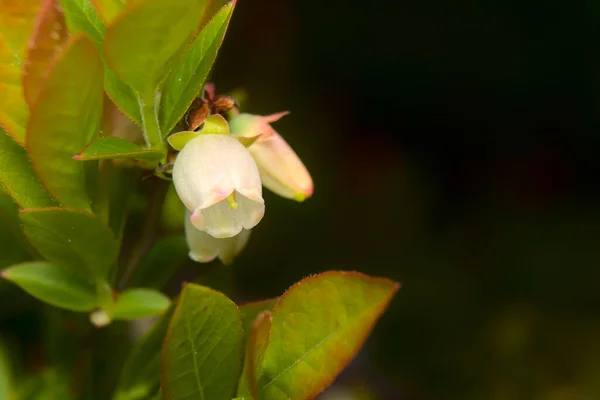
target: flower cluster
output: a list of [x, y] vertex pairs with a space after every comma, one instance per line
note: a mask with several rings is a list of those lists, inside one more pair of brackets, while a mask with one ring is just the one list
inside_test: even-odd
[[261, 221], [265, 211], [265, 206], [262, 194], [262, 185], [282, 197], [303, 201], [313, 194], [313, 182], [305, 166], [290, 146], [270, 125], [288, 113], [284, 112], [266, 116], [243, 114], [237, 115], [229, 121], [229, 133], [199, 133], [191, 137], [183, 146], [175, 161], [172, 173], [175, 188], [187, 211], [185, 218], [185, 231], [191, 259], [198, 262], [208, 262], [218, 257], [225, 263], [230, 263], [243, 248], [249, 239], [251, 229]]

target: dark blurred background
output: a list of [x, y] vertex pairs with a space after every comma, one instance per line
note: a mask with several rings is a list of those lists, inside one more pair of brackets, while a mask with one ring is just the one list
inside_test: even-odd
[[442, 1], [383, 2], [239, 0], [212, 78], [219, 93], [242, 88], [249, 94], [244, 111], [261, 114], [291, 109], [292, 114], [273, 125], [299, 153], [315, 180], [315, 196], [301, 205], [266, 192], [267, 214], [233, 268], [236, 296], [243, 301], [278, 295], [306, 275], [330, 269], [356, 270], [401, 281], [402, 287], [363, 350], [324, 399], [513, 399], [560, 400], [600, 398], [600, 249], [598, 245], [600, 221], [598, 174], [600, 170], [600, 44], [600, 6], [594, 2]]

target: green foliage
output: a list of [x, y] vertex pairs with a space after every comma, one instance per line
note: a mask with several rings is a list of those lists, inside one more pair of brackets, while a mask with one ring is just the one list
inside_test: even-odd
[[2, 277], [11, 281], [33, 296], [51, 305], [73, 311], [91, 311], [97, 304], [96, 290], [94, 284], [83, 275], [71, 268], [61, 266], [47, 262], [31, 262], [18, 264], [2, 271]]
[[153, 161], [159, 161], [162, 157], [162, 153], [158, 151], [149, 149], [144, 149], [134, 143], [118, 137], [101, 137], [91, 143], [87, 146], [78, 154], [72, 158], [83, 161], [105, 159], [139, 159]]
[[217, 52], [221, 45], [235, 6], [235, 1], [230, 1], [217, 13], [186, 50], [177, 66], [169, 75], [162, 89], [160, 116], [162, 132], [167, 133], [171, 131], [200, 91], [216, 58]]
[[[3, 340], [0, 344], [0, 398], [9, 400], [48, 399], [178, 400], [199, 399], [310, 399], [326, 387], [357, 352], [397, 288], [395, 282], [354, 273], [330, 272], [301, 280], [280, 297], [238, 306], [224, 294], [208, 287], [189, 283], [177, 294], [178, 285], [187, 279], [232, 291], [234, 267], [191, 268], [183, 228], [184, 208], [173, 187], [167, 184], [176, 154], [166, 148], [165, 137], [174, 150], [181, 150], [188, 140], [201, 134], [230, 134], [225, 110], [217, 108], [212, 86], [204, 86], [232, 17], [237, 0], [44, 0], [7, 1], [0, 17], [0, 242], [0, 294], [3, 301], [0, 323], [5, 318], [25, 318], [28, 337], [14, 327], [18, 344], [35, 350], [36, 355], [13, 364]], [[184, 130], [186, 113], [200, 101], [205, 111], [191, 131]], [[141, 126], [143, 135], [135, 136], [121, 125], [132, 121]], [[29, 303], [5, 301], [15, 296], [38, 299]], [[139, 331], [154, 316], [155, 324], [143, 337]], [[236, 138], [248, 148], [257, 138]], [[131, 347], [126, 332], [142, 338]], [[233, 194], [229, 206], [238, 207]]]
[[112, 310], [112, 316], [114, 319], [129, 320], [150, 317], [163, 313], [170, 306], [170, 299], [163, 294], [155, 290], [154, 289], [128, 289], [121, 293], [119, 295]]
[[100, 118], [102, 114], [103, 91], [102, 64], [98, 51], [87, 37], [79, 36], [69, 41], [53, 68], [49, 72], [45, 83], [32, 110], [27, 127], [27, 149], [34, 167], [48, 191], [64, 206], [90, 211], [90, 194], [86, 185], [86, 172], [84, 166], [71, 158], [89, 143], [99, 132]]
[[162, 388], [166, 400], [180, 400], [192, 398], [202, 398], [218, 400], [229, 400], [233, 397], [242, 365], [242, 339], [243, 333], [240, 313], [236, 305], [224, 295], [202, 286], [188, 284], [183, 289], [164, 344], [162, 370]]
[[46, 259], [59, 265], [72, 268], [81, 273], [86, 273], [91, 279], [100, 280], [105, 278], [108, 270], [115, 263], [118, 251], [118, 246], [113, 233], [96, 216], [80, 211], [63, 208], [48, 208], [44, 209], [31, 209], [23, 211], [20, 217], [24, 232], [32, 244]]

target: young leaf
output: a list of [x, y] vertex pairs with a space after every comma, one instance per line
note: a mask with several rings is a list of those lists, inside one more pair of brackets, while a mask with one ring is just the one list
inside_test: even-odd
[[21, 230], [17, 206], [8, 195], [0, 192], [0, 243], [2, 243], [2, 251], [0, 251], [0, 269], [13, 264], [26, 261], [31, 259], [30, 251], [35, 254], [33, 250]]
[[160, 317], [148, 333], [144, 335], [131, 351], [122, 370], [115, 396], [115, 400], [147, 400], [160, 386], [160, 374], [161, 352], [162, 347], [171, 319], [173, 312], [173, 306], [172, 308]]
[[0, 126], [0, 181], [4, 186], [6, 190], [19, 206], [25, 208], [44, 207], [56, 205], [56, 203], [48, 193], [39, 180], [32, 167], [29, 159], [26, 150], [17, 144]]
[[163, 347], [162, 376], [162, 387], [165, 400], [181, 400], [195, 398], [217, 400], [229, 400], [233, 397], [242, 366], [242, 329], [239, 311], [234, 303], [221, 293], [199, 285], [187, 284], [183, 289]]
[[[89, 0], [60, 0], [63, 8], [69, 30], [73, 35], [82, 32], [88, 35], [97, 47], [102, 52], [104, 36], [106, 32], [106, 26], [98, 14], [96, 9]], [[102, 54], [105, 68], [104, 75], [104, 83], [105, 89], [108, 95], [119, 108], [125, 114], [139, 125], [141, 125], [141, 117], [136, 96], [131, 88], [120, 80], [116, 75], [114, 71], [110, 69], [106, 63]]]
[[75, 210], [61, 208], [25, 209], [20, 216], [24, 232], [36, 249], [48, 260], [60, 265], [73, 268], [79, 271], [87, 271], [89, 275], [99, 279], [104, 278], [108, 269], [116, 260], [119, 249], [113, 233], [96, 216]]
[[98, 12], [104, 21], [109, 24], [118, 16], [125, 7], [126, 0], [92, 0]]
[[169, 0], [146, 0], [135, 3], [119, 16], [109, 28], [106, 34], [104, 46], [104, 53], [109, 64], [119, 77], [141, 95], [144, 101], [154, 100], [154, 95], [159, 85], [163, 81], [171, 67], [174, 58], [186, 45], [200, 22], [208, 0], [180, 0], [176, 2]]
[[399, 287], [397, 283], [386, 279], [369, 277], [355, 272], [326, 272], [303, 280], [291, 287], [279, 300], [272, 312], [272, 324], [270, 338], [258, 376], [258, 398], [266, 400], [288, 398], [299, 400], [310, 400], [328, 386], [360, 349], [376, 321], [380, 316]]
[[87, 146], [78, 154], [72, 157], [73, 159], [82, 161], [104, 159], [126, 159], [130, 158], [137, 159], [142, 159], [152, 161], [158, 161], [163, 157], [163, 153], [159, 151], [149, 149], [145, 149], [132, 142], [116, 137], [109, 136], [98, 138]]
[[244, 332], [244, 345], [246, 345], [249, 336], [252, 330], [254, 324], [258, 315], [266, 311], [272, 311], [275, 305], [279, 298], [273, 298], [260, 301], [252, 302], [241, 305], [239, 307], [241, 313]]
[[61, 203], [68, 207], [90, 210], [90, 201], [86, 187], [84, 165], [72, 159], [73, 155], [82, 149], [98, 134], [103, 102], [103, 67], [98, 51], [88, 38], [81, 36], [70, 40], [51, 71], [32, 110], [27, 128], [27, 146], [33, 165], [50, 193]]
[[91, 311], [96, 305], [96, 293], [94, 284], [72, 269], [46, 262], [39, 261], [17, 264], [1, 272], [2, 277], [13, 282], [34, 297], [51, 305], [73, 311]]
[[39, 9], [39, 0], [6, 0], [1, 3], [0, 22], [0, 124], [12, 138], [22, 145], [25, 141], [25, 126], [28, 115], [28, 108], [23, 95], [22, 76], [22, 69], [24, 64], [27, 42], [33, 30], [35, 18]]
[[251, 328], [249, 339], [247, 346], [244, 368], [238, 389], [238, 396], [244, 398], [258, 400], [258, 393], [257, 378], [258, 370], [263, 361], [265, 352], [268, 345], [272, 323], [272, 313], [269, 311], [264, 311], [258, 315], [254, 323]]
[[220, 9], [208, 24], [202, 30], [182, 56], [180, 63], [173, 70], [163, 85], [161, 101], [160, 117], [162, 132], [167, 135], [182, 117], [194, 99], [199, 93], [216, 58], [217, 53], [221, 45], [231, 17], [236, 1], [233, 0]]
[[23, 71], [23, 87], [25, 99], [30, 107], [32, 107], [42, 87], [52, 60], [57, 56], [67, 39], [67, 31], [64, 17], [59, 8], [58, 0], [43, 0], [40, 13], [37, 18], [35, 30], [29, 42], [26, 60]]
[[154, 316], [162, 313], [170, 306], [170, 299], [159, 291], [148, 289], [129, 289], [119, 294], [114, 308], [112, 311], [113, 318], [117, 320], [130, 320]]
[[2, 342], [0, 342], [0, 398], [7, 400], [15, 400], [17, 399], [16, 395], [14, 378], [13, 376], [12, 367], [9, 356], [8, 347]]
[[73, 36], [79, 33], [84, 33], [89, 36], [92, 41], [96, 44], [98, 48], [101, 48], [106, 29], [105, 25], [90, 0], [59, 0], [62, 6], [68, 29]]

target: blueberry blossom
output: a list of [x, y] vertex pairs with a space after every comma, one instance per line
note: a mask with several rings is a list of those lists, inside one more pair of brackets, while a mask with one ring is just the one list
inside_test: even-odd
[[260, 177], [256, 164], [249, 152], [240, 142], [227, 134], [201, 134], [186, 143], [177, 157], [172, 172], [174, 185], [178, 195], [191, 214], [189, 219], [195, 228], [217, 238], [230, 238], [236, 236], [244, 229], [249, 230], [258, 224], [262, 218], [265, 210]]
[[190, 219], [190, 213], [186, 211], [185, 222], [185, 233], [186, 239], [189, 249], [189, 257], [194, 261], [203, 263], [212, 261], [217, 257], [225, 264], [231, 264], [236, 256], [245, 246], [248, 241], [251, 231], [244, 229], [237, 235], [229, 238], [218, 239], [204, 232], [197, 229], [192, 223]]

